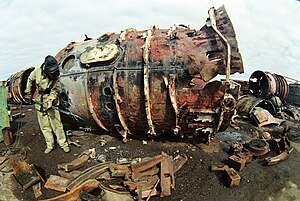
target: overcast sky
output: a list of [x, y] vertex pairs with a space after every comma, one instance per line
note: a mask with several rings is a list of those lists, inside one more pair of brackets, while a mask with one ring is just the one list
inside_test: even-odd
[[0, 0], [0, 45], [1, 49], [0, 58], [0, 80], [6, 79], [12, 74], [30, 66], [39, 66], [43, 61], [45, 56], [49, 54], [54, 55], [71, 41], [82, 41], [85, 33], [94, 39], [106, 32], [113, 32], [118, 33], [127, 28], [135, 28], [139, 30], [148, 29], [151, 25], [155, 25], [159, 28], [168, 28], [175, 24], [185, 24], [197, 29], [201, 28], [205, 24], [208, 9], [213, 6], [217, 8], [224, 4], [235, 29], [240, 50], [243, 58], [245, 73], [241, 75], [236, 75], [232, 78], [247, 80], [253, 71], [259, 69], [287, 76], [300, 80], [300, 1], [294, 0], [231, 0], [225, 1], [213, 0], [113, 0], [9, 0]]

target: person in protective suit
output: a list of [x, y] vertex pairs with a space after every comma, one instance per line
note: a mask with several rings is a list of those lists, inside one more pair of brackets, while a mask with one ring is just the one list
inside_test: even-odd
[[67, 142], [66, 137], [61, 120], [59, 111], [53, 108], [52, 106], [58, 107], [59, 101], [58, 97], [60, 86], [59, 75], [60, 75], [58, 63], [54, 57], [49, 54], [45, 59], [44, 63], [40, 67], [35, 69], [30, 75], [27, 82], [27, 87], [25, 91], [26, 94], [25, 97], [28, 102], [32, 102], [33, 91], [33, 87], [35, 83], [38, 89], [38, 95], [35, 100], [35, 107], [37, 110], [38, 121], [46, 142], [47, 147], [44, 153], [47, 154], [51, 152], [55, 147], [53, 132], [56, 136], [59, 146], [66, 152], [70, 152], [70, 149]]

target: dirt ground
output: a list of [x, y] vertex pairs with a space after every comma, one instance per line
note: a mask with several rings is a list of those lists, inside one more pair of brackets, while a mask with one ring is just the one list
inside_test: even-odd
[[[188, 201], [192, 200], [211, 201], [221, 200], [225, 201], [238, 200], [260, 201], [265, 200], [281, 200], [283, 201], [300, 200], [300, 176], [299, 172], [300, 162], [299, 158], [300, 154], [299, 128], [299, 124], [292, 124], [293, 128], [290, 134], [292, 140], [293, 152], [289, 155], [288, 159], [273, 166], [267, 166], [263, 165], [263, 158], [257, 158], [239, 173], [241, 177], [241, 182], [238, 187], [231, 189], [226, 186], [223, 173], [219, 172], [210, 172], [209, 167], [214, 164], [221, 164], [227, 161], [228, 156], [229, 143], [236, 141], [242, 142], [253, 137], [257, 133], [254, 126], [249, 127], [245, 126], [240, 129], [229, 128], [224, 132], [218, 134], [209, 147], [203, 144], [199, 144], [192, 139], [187, 139], [183, 140], [172, 136], [162, 136], [152, 139], [147, 138], [145, 134], [130, 136], [129, 140], [125, 145], [118, 136], [110, 136], [103, 133], [90, 133], [83, 131], [72, 131], [73, 135], [71, 139], [78, 142], [82, 147], [76, 147], [70, 144], [71, 152], [66, 154], [59, 146], [49, 154], [43, 154], [46, 146], [38, 124], [35, 110], [31, 107], [27, 107], [22, 109], [26, 116], [16, 120], [11, 124], [15, 138], [15, 143], [9, 147], [0, 142], [1, 158], [8, 150], [15, 154], [19, 154], [26, 158], [27, 162], [31, 164], [35, 164], [46, 180], [51, 174], [58, 175], [57, 164], [72, 161], [82, 152], [92, 148], [96, 148], [96, 156], [102, 155], [106, 161], [116, 161], [121, 158], [151, 157], [160, 154], [164, 152], [175, 157], [180, 154], [185, 154], [188, 158], [187, 162], [175, 175], [175, 188], [171, 196], [161, 198], [159, 197], [153, 197], [149, 200], [162, 200], [166, 201], [173, 200], [184, 200]], [[32, 188], [23, 191], [12, 175], [1, 170], [0, 183], [0, 200], [35, 200]], [[44, 199], [56, 196], [62, 193], [42, 187], [43, 195], [38, 199]], [[99, 163], [97, 159], [89, 159], [88, 163], [79, 170], [83, 170], [92, 165]], [[104, 140], [108, 143], [103, 144]]]

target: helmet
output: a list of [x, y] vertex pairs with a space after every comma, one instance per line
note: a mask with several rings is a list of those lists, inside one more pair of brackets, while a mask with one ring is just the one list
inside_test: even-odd
[[45, 58], [44, 66], [43, 70], [46, 75], [51, 79], [55, 79], [59, 77], [60, 73], [59, 70], [59, 66], [57, 61], [53, 56], [49, 55]]

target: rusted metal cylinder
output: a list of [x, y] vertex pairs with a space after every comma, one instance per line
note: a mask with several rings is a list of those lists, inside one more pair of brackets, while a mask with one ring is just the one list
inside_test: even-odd
[[[147, 131], [151, 134], [162, 133], [172, 131], [176, 134], [180, 132], [189, 133], [199, 132], [210, 133], [214, 132], [217, 126], [221, 128], [219, 120], [224, 121], [230, 119], [228, 115], [233, 111], [222, 110], [222, 101], [229, 101], [224, 99], [224, 94], [229, 94], [236, 99], [238, 93], [237, 86], [229, 85], [220, 81], [209, 81], [217, 75], [225, 75], [227, 59], [226, 46], [212, 27], [205, 25], [199, 31], [185, 27], [173, 27], [169, 29], [158, 29], [154, 27], [148, 30], [140, 31], [133, 29], [126, 29], [119, 34], [109, 33], [104, 34], [97, 39], [89, 40], [77, 43], [71, 43], [55, 56], [61, 65], [61, 102], [63, 107], [83, 118], [82, 124], [88, 127], [98, 126], [105, 130], [112, 132], [117, 131], [124, 137], [129, 133], [136, 133], [140, 131]], [[224, 7], [215, 10], [216, 26], [229, 42], [231, 49], [230, 73], [243, 72], [243, 65], [232, 25]]]
[[259, 71], [260, 70], [253, 72], [249, 79], [249, 89], [252, 90], [253, 94], [257, 97], [266, 98], [268, 98], [273, 94], [277, 96], [283, 101], [287, 99], [289, 91], [288, 85], [286, 79], [282, 76], [274, 73]]
[[7, 81], [6, 88], [7, 86], [7, 93], [8, 102], [11, 102], [19, 104], [22, 103], [27, 103], [24, 97], [24, 92], [26, 88], [28, 78], [30, 74], [34, 69], [34, 67], [31, 67], [16, 73], [10, 76], [10, 77]]

